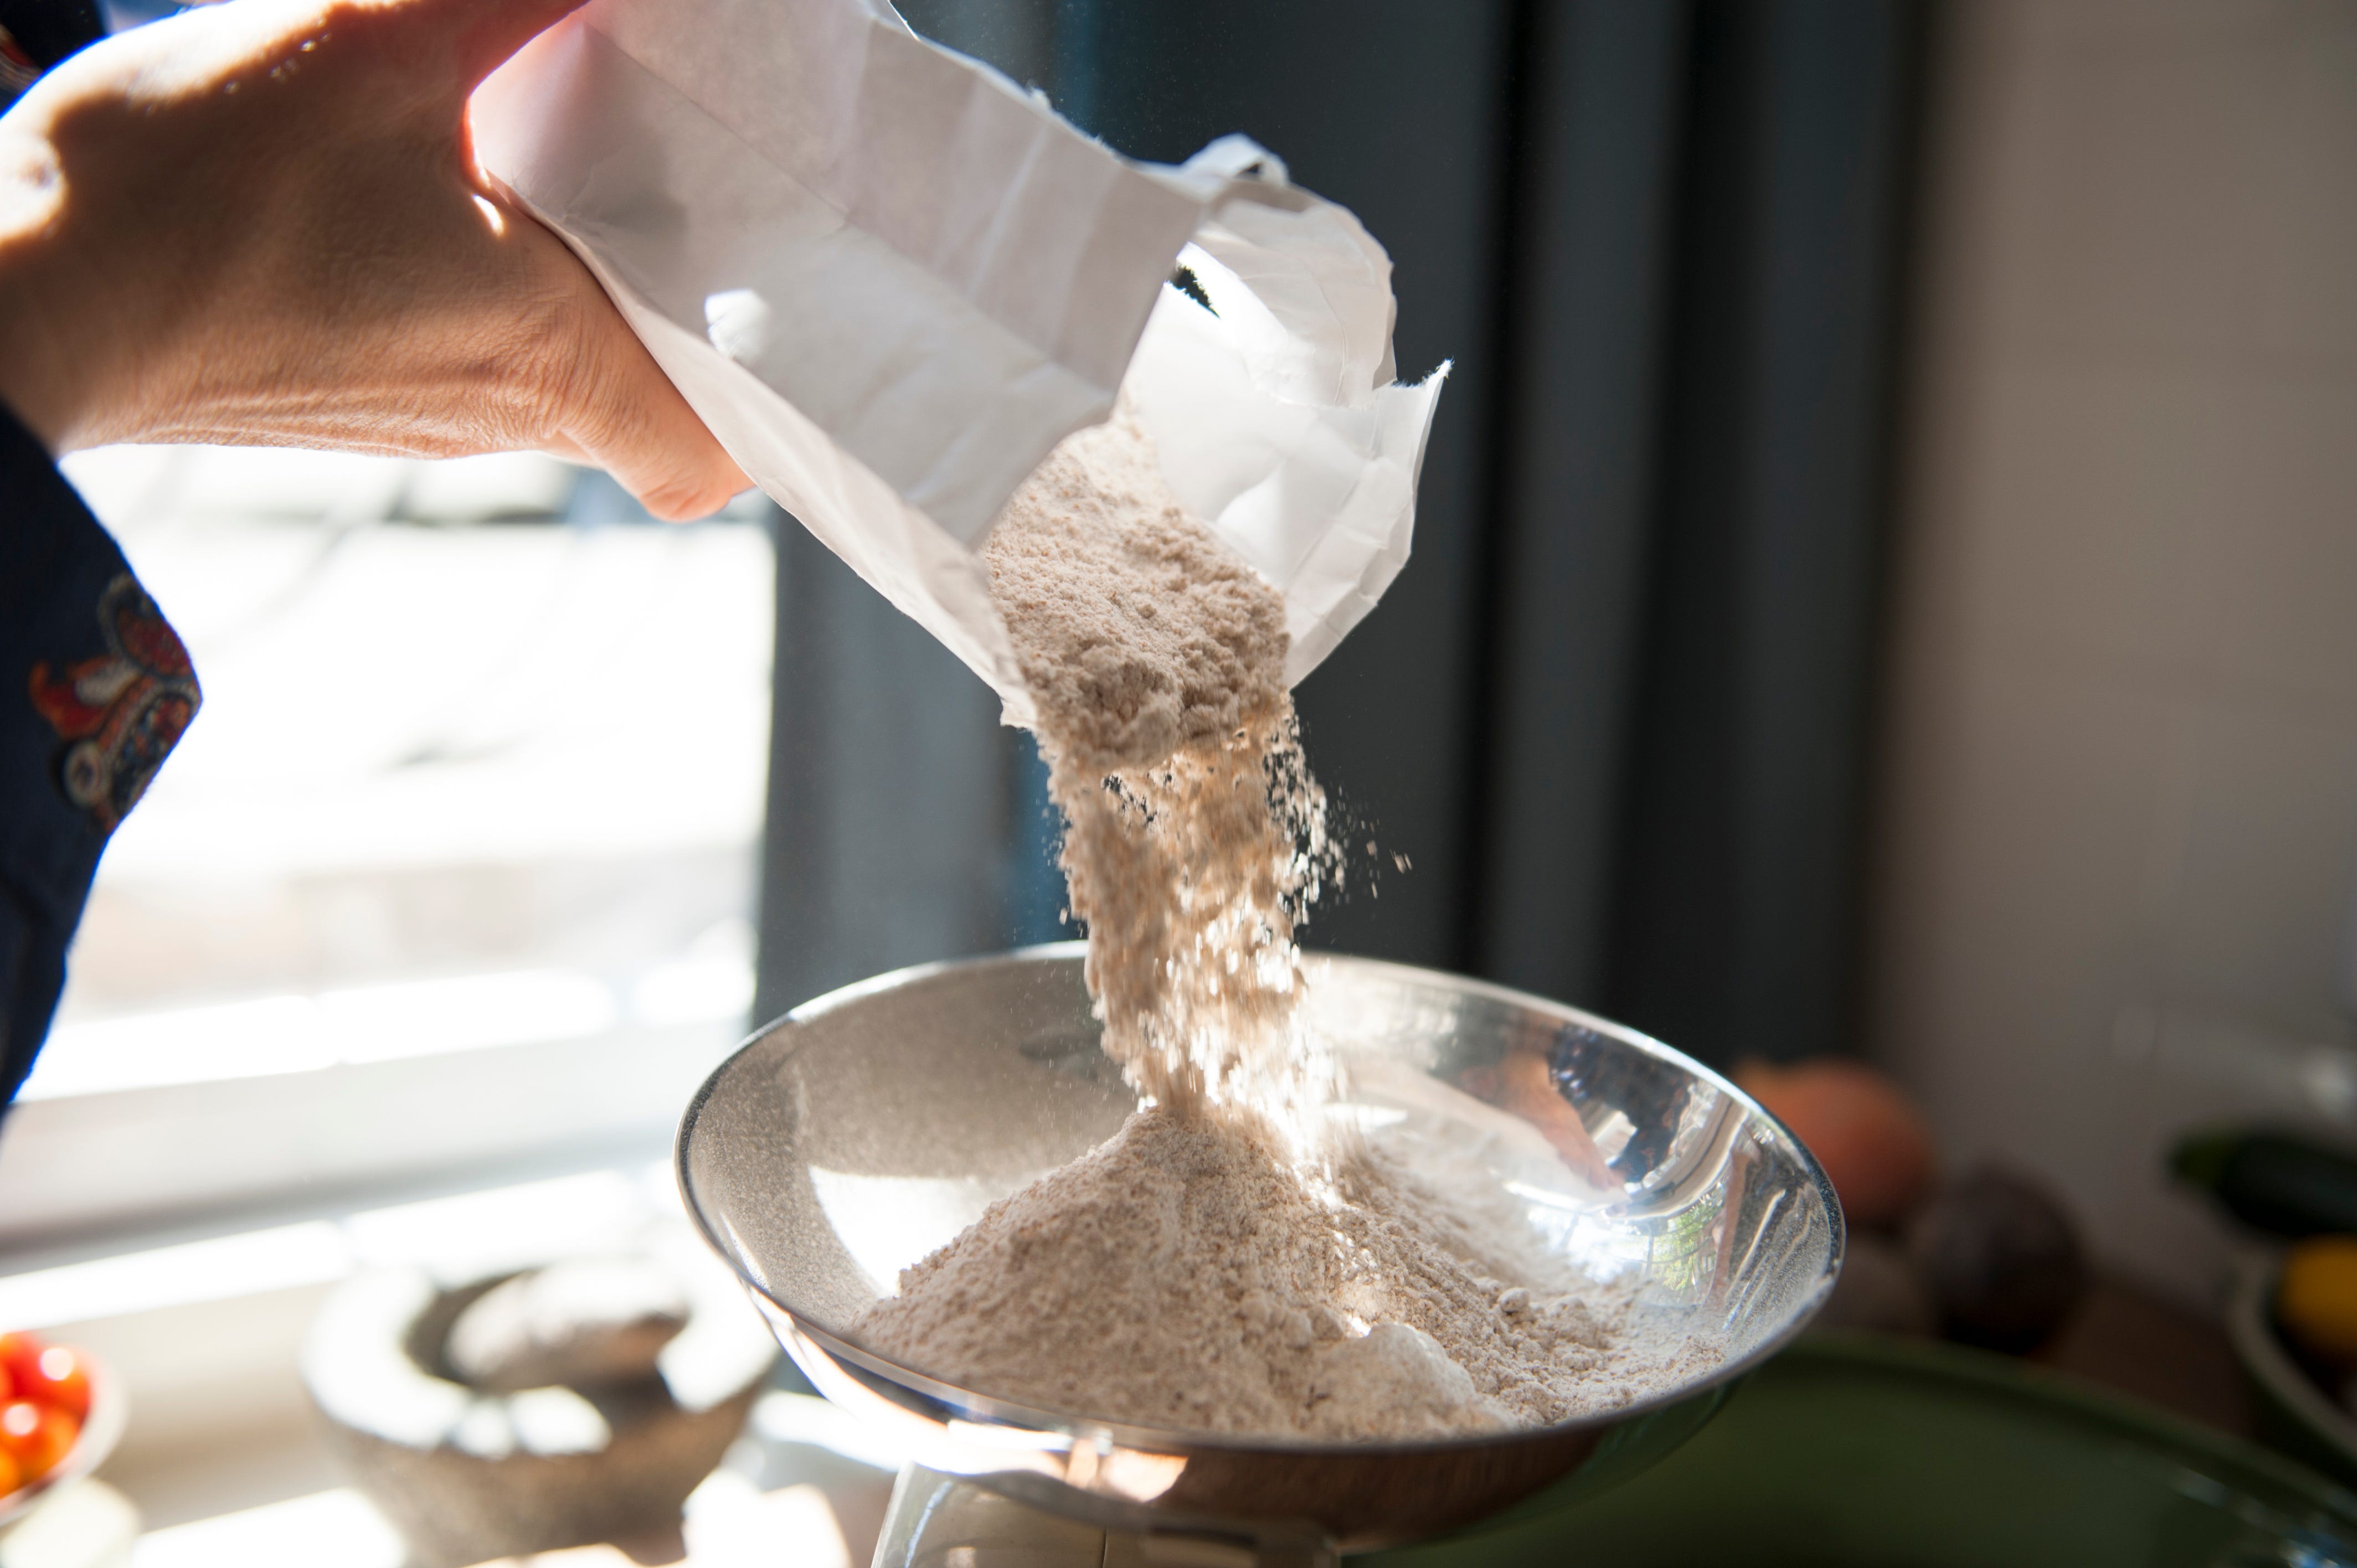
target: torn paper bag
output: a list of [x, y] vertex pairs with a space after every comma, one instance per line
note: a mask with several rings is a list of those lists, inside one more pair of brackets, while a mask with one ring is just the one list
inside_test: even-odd
[[[1289, 186], [1276, 159], [1241, 137], [1222, 138], [1180, 167], [1132, 163], [1085, 136], [998, 72], [917, 38], [881, 0], [595, 0], [503, 66], [476, 94], [472, 121], [482, 164], [579, 252], [685, 398], [749, 476], [899, 607], [920, 622], [1000, 693], [1011, 721], [1029, 722], [1029, 703], [976, 549], [1006, 499], [1064, 435], [1105, 418], [1125, 381], [1177, 494], [1285, 595], [1297, 682], [1372, 607], [1407, 558], [1418, 467], [1442, 378], [1394, 382], [1389, 258], [1347, 210]], [[1180, 263], [1192, 270], [1212, 308], [1166, 285]]]

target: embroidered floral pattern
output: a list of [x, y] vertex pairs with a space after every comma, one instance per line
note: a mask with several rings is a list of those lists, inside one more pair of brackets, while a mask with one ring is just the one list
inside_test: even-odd
[[28, 53], [4, 26], [0, 26], [0, 106], [30, 85], [40, 73], [40, 69]]
[[126, 574], [115, 576], [102, 595], [96, 609], [109, 652], [53, 672], [47, 660], [34, 664], [29, 682], [31, 703], [66, 744], [58, 760], [58, 781], [70, 801], [89, 811], [102, 832], [111, 832], [137, 800], [199, 706], [200, 694], [186, 649], [137, 582]]

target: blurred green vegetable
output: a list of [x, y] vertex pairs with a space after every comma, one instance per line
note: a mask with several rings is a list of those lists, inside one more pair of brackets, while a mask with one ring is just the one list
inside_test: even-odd
[[2240, 1222], [2257, 1230], [2289, 1239], [2336, 1233], [2357, 1233], [2357, 1158], [2302, 1139], [2276, 1132], [2229, 1129], [2193, 1133], [2179, 1143], [2170, 1155], [2169, 1167], [2180, 1180], [2204, 1190]]

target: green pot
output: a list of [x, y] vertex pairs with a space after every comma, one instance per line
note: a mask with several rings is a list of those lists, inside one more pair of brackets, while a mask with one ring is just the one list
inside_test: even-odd
[[1858, 1335], [1809, 1337], [1742, 1382], [1716, 1418], [1663, 1462], [1598, 1497], [1548, 1492], [1478, 1530], [1422, 1546], [1353, 1558], [1354, 1568], [1642, 1568], [1729, 1563], [1753, 1568], [2019, 1568], [2035, 1563], [2089, 1568], [2357, 1568], [2357, 1498], [2283, 1458], [2225, 1435], [2003, 1357], [1943, 1345]]
[[2239, 1269], [2226, 1319], [2230, 1341], [2256, 1400], [2259, 1437], [2269, 1445], [2309, 1466], [2342, 1486], [2357, 1485], [2357, 1421], [2324, 1393], [2300, 1367], [2274, 1326], [2274, 1305], [2283, 1259], [2278, 1252], [2245, 1260]]

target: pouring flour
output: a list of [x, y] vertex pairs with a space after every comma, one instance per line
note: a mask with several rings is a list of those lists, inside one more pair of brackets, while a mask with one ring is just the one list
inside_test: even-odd
[[1372, 606], [1407, 558], [1418, 467], [1442, 380], [1394, 381], [1388, 257], [1346, 210], [1291, 187], [1275, 156], [1233, 136], [1176, 168], [1125, 161], [997, 74], [914, 37], [885, 5], [853, 0], [705, 0], [691, 29], [661, 0], [597, 0], [495, 74], [475, 101], [482, 159], [580, 253], [703, 420], [765, 490], [995, 687], [1008, 720], [1036, 728], [1066, 831], [1061, 859], [1105, 1047], [1141, 1101], [1116, 1138], [992, 1207], [974, 1226], [909, 1270], [855, 1329], [870, 1348], [925, 1372], [1054, 1409], [1181, 1429], [1356, 1441], [1436, 1437], [1552, 1423], [1619, 1408], [1693, 1376], [1713, 1353], [1636, 1316], [1631, 1294], [1566, 1269], [1519, 1210], [1493, 1215], [1330, 1115], [1343, 1089], [1329, 1046], [1300, 1026], [1297, 925], [1338, 865], [1289, 693]]
[[[1389, 258], [1349, 211], [1290, 185], [1278, 158], [1240, 136], [1222, 137], [1178, 167], [1129, 161], [1083, 134], [1012, 81], [911, 33], [883, 0], [699, 0], [688, 27], [675, 0], [593, 0], [487, 80], [471, 106], [479, 157], [581, 256], [697, 413], [762, 489], [995, 688], [1010, 723], [1031, 723], [1031, 703], [978, 552], [1002, 508], [1060, 439], [1107, 416], [1125, 392], [1178, 499], [1284, 597], [1287, 685], [1315, 668], [1375, 603], [1408, 557], [1418, 469], [1446, 366], [1414, 386], [1394, 380]], [[1178, 267], [1192, 273], [1210, 310], [1168, 285]]]

